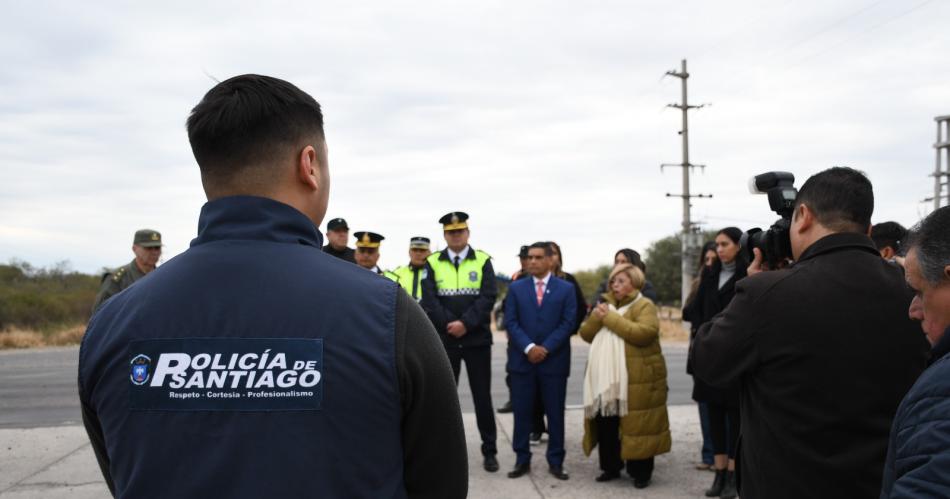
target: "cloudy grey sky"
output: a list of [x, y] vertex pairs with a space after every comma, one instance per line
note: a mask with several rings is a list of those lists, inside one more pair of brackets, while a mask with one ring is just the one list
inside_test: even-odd
[[866, 171], [876, 186], [875, 221], [894, 219], [910, 226], [929, 208], [919, 201], [932, 192], [934, 116], [950, 113], [949, 2], [945, 0], [863, 0], [510, 2], [177, 2], [143, 3], [10, 2], [0, 20], [0, 262], [16, 257], [41, 266], [68, 259], [74, 269], [89, 272], [130, 261], [132, 232], [145, 226], [163, 232], [166, 260], [188, 248], [204, 198], [183, 125], [188, 112], [217, 80], [248, 72], [287, 78], [324, 105], [333, 183], [328, 217], [344, 216], [355, 230], [368, 229], [385, 234], [381, 263], [386, 268], [404, 263], [409, 236], [426, 235], [442, 243], [438, 217], [450, 210], [470, 212], [473, 245], [494, 254], [499, 271], [513, 272], [519, 244], [549, 238], [562, 244], [568, 271], [608, 262], [616, 249], [627, 246], [642, 250], [652, 241], [679, 230], [681, 203], [663, 195], [681, 189], [678, 168], [660, 172], [659, 163], [680, 161], [680, 112], [663, 106], [679, 99], [679, 80], [660, 77], [688, 58], [691, 103], [713, 104], [691, 115], [691, 160], [709, 166], [694, 178], [694, 189], [716, 197], [694, 202], [694, 214], [707, 227], [768, 225], [774, 219], [764, 198], [747, 194], [748, 177], [769, 170], [791, 170], [799, 180], [831, 165], [849, 165]]

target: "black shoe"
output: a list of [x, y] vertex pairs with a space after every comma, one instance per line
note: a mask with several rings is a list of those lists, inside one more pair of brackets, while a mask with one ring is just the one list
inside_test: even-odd
[[725, 483], [726, 470], [721, 470], [717, 469], [715, 472], [715, 476], [714, 481], [711, 487], [705, 491], [705, 497], [719, 497], [723, 490]]
[[734, 499], [738, 496], [737, 492], [735, 471], [727, 471], [726, 476], [724, 481], [724, 485], [720, 494], [720, 499]]
[[620, 477], [620, 472], [611, 472], [603, 471], [599, 476], [595, 478], [595, 481], [600, 482], [606, 482], [611, 481]]
[[499, 469], [499, 465], [497, 460], [494, 455], [488, 455], [484, 457], [484, 461], [483, 466], [486, 471], [491, 472], [497, 472]]
[[650, 479], [638, 479], [634, 478], [633, 483], [634, 487], [638, 489], [643, 489], [647, 487], [650, 483]]
[[496, 411], [499, 413], [512, 413], [513, 411], [510, 399], [501, 407]]
[[530, 442], [535, 443], [539, 443], [541, 440], [543, 433], [544, 432], [531, 432], [529, 436], [529, 438]]
[[508, 478], [517, 478], [522, 476], [526, 474], [530, 471], [530, 463], [525, 463], [521, 464], [516, 464], [514, 468], [507, 474]]
[[560, 480], [569, 480], [569, 475], [564, 471], [562, 467], [558, 466], [550, 466], [549, 469], [549, 473], [556, 478]]

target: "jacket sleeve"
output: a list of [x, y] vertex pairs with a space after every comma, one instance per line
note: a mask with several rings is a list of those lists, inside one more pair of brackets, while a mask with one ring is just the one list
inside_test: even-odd
[[396, 334], [396, 366], [400, 389], [402, 410], [402, 439], [404, 466], [404, 481], [409, 498], [465, 498], [468, 490], [468, 471], [466, 441], [454, 378], [442, 343], [423, 311], [403, 290], [397, 291]]
[[708, 384], [715, 386], [728, 386], [739, 379], [744, 374], [752, 370], [758, 361], [754, 334], [759, 319], [754, 303], [755, 299], [748, 291], [743, 281], [736, 285], [735, 295], [726, 309], [709, 321], [701, 326], [690, 346], [689, 361], [695, 375]]
[[457, 320], [453, 313], [443, 306], [438, 298], [435, 282], [435, 274], [431, 266], [426, 262], [427, 276], [422, 282], [422, 297], [421, 304], [425, 312], [438, 333], [446, 334], [446, 327], [448, 323]]
[[572, 281], [570, 281], [574, 288], [575, 302], [575, 306], [574, 323], [571, 329], [571, 334], [576, 334], [588, 311], [587, 308], [587, 304], [579, 284], [572, 275]]
[[944, 359], [930, 368], [940, 370], [924, 374], [918, 384], [912, 388], [906, 399], [901, 404], [894, 421], [884, 474], [884, 480], [881, 497], [888, 498], [950, 497], [950, 443], [950, 399], [946, 386], [935, 386], [936, 383], [946, 383], [950, 372], [950, 360]]
[[704, 268], [700, 276], [699, 285], [691, 300], [688, 301], [682, 311], [682, 316], [683, 320], [693, 323], [702, 321], [703, 313], [703, 298], [705, 292], [706, 292], [704, 288], [706, 269]]
[[581, 325], [578, 331], [579, 336], [586, 342], [591, 343], [596, 335], [603, 326], [602, 320], [592, 313], [591, 313]]
[[485, 262], [482, 271], [482, 278], [479, 296], [459, 318], [465, 326], [467, 331], [471, 331], [482, 325], [487, 328], [491, 326], [485, 322], [484, 318], [489, 317], [497, 297], [497, 288], [494, 270], [490, 259]]
[[[545, 349], [552, 353], [561, 349], [569, 340], [575, 328], [576, 314], [576, 303], [573, 290], [569, 291], [565, 291], [563, 295], [563, 305], [558, 325], [545, 339], [542, 344]], [[576, 289], [570, 282], [564, 280], [564, 284]]]
[[107, 300], [118, 292], [118, 285], [114, 282], [112, 273], [108, 273], [103, 276], [101, 283], [99, 292], [98, 292], [92, 307], [92, 312], [95, 313], [102, 304]]
[[646, 346], [657, 339], [659, 332], [659, 320], [656, 307], [651, 301], [644, 301], [645, 305], [638, 308], [630, 307], [636, 310], [636, 316], [631, 318], [626, 317], [613, 310], [609, 312], [603, 321], [604, 325], [627, 342], [637, 346]]
[[104, 435], [98, 419], [95, 413], [85, 401], [81, 401], [82, 420], [102, 474], [111, 494], [114, 496], [115, 492], [114, 482], [111, 476], [110, 467], [110, 460], [107, 454], [106, 449]]
[[505, 314], [504, 316], [506, 329], [511, 342], [519, 352], [524, 352], [525, 348], [533, 341], [531, 339], [521, 326], [519, 318], [519, 310], [516, 295], [516, 290], [510, 287], [505, 300]]

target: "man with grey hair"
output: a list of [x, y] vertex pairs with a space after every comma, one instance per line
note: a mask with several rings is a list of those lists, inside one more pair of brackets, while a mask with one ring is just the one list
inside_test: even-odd
[[912, 497], [950, 497], [950, 238], [950, 207], [943, 207], [933, 212], [913, 230], [905, 262], [906, 280], [916, 293], [908, 311], [911, 318], [920, 321], [923, 330], [932, 346], [930, 366], [919, 378], [900, 404], [893, 423], [883, 478], [881, 498]]

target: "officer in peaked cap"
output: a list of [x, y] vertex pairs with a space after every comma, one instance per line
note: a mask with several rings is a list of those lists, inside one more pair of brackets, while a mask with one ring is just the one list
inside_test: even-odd
[[327, 236], [328, 244], [323, 247], [323, 251], [336, 257], [352, 263], [356, 263], [354, 250], [346, 245], [349, 235], [349, 228], [345, 219], [341, 218], [334, 218], [327, 223]]
[[485, 252], [472, 248], [468, 243], [469, 238], [468, 213], [452, 212], [440, 217], [447, 248], [427, 257], [428, 275], [424, 281], [421, 304], [443, 340], [457, 383], [462, 361], [465, 363], [476, 411], [476, 419], [482, 442], [483, 468], [494, 473], [500, 467], [496, 458], [496, 427], [490, 392], [492, 334], [490, 328], [490, 314], [496, 300], [497, 291], [491, 257]]
[[422, 282], [427, 276], [426, 258], [431, 254], [430, 247], [430, 239], [422, 236], [417, 236], [410, 239], [409, 252], [409, 256], [410, 260], [409, 264], [395, 269], [386, 275], [396, 282], [417, 301], [421, 301], [422, 291]]
[[135, 258], [129, 263], [102, 275], [101, 284], [93, 306], [93, 311], [97, 310], [103, 302], [131, 285], [155, 269], [162, 253], [162, 241], [160, 232], [149, 229], [143, 229], [136, 231], [133, 240], [132, 248]]
[[379, 250], [381, 241], [383, 241], [385, 237], [377, 233], [365, 231], [355, 232], [356, 244], [355, 260], [359, 266], [381, 275], [386, 273], [381, 270], [377, 264], [380, 256]]

